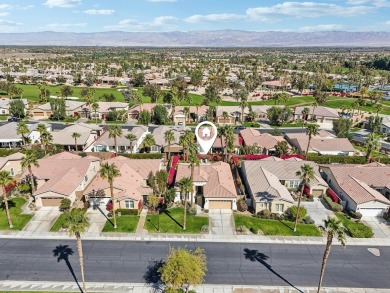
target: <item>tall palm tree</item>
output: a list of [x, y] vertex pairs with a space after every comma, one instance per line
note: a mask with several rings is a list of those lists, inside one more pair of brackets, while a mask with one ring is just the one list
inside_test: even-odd
[[171, 154], [171, 144], [175, 139], [175, 138], [174, 134], [172, 130], [168, 130], [164, 133], [164, 137], [165, 143], [169, 144], [168, 145], [168, 160], [170, 160]]
[[118, 153], [117, 138], [118, 137], [122, 137], [122, 132], [121, 128], [117, 125], [111, 125], [108, 130], [109, 132], [109, 138], [114, 138], [115, 150], [116, 153]]
[[372, 152], [373, 151], [379, 151], [381, 147], [381, 139], [380, 135], [373, 132], [368, 134], [366, 139], [364, 142], [364, 146], [366, 149], [366, 161], [368, 164], [370, 160], [370, 156]]
[[46, 132], [41, 135], [41, 141], [44, 147], [44, 151], [45, 155], [46, 155], [48, 147], [48, 145], [52, 143], [53, 142], [53, 138], [52, 134], [46, 131]]
[[179, 138], [179, 144], [183, 147], [183, 151], [184, 161], [187, 161], [189, 153], [189, 148], [190, 144], [194, 142], [195, 138], [194, 132], [190, 130], [185, 130], [184, 134], [182, 134]]
[[34, 193], [36, 189], [35, 185], [34, 178], [32, 170], [32, 166], [39, 167], [39, 163], [35, 152], [33, 151], [29, 151], [27, 152], [26, 152], [24, 157], [22, 158], [21, 165], [23, 169], [27, 168], [28, 170], [31, 184], [31, 188], [33, 194]]
[[[194, 179], [195, 167], [199, 167], [200, 165], [200, 161], [198, 157], [196, 152], [191, 152], [191, 154], [189, 156], [189, 165], [191, 169], [191, 175], [190, 180], [191, 178], [192, 183], [194, 183]], [[191, 206], [193, 206], [193, 196], [191, 196]], [[192, 189], [195, 190], [194, 186], [193, 185]]]
[[96, 102], [95, 101], [92, 105], [92, 110], [94, 111], [95, 115], [95, 123], [97, 123], [98, 118], [97, 116], [97, 112], [99, 109], [100, 108], [98, 103]]
[[379, 103], [375, 105], [376, 113], [377, 116], [379, 116], [379, 114], [383, 109], [383, 105]]
[[310, 112], [310, 109], [307, 107], [305, 107], [302, 111], [301, 113], [303, 117], [302, 116], [303, 120], [302, 118], [303, 121], [302, 130], [303, 133], [303, 129], [305, 125], [305, 123], [307, 119]]
[[77, 241], [77, 246], [80, 266], [83, 285], [83, 292], [86, 293], [86, 288], [84, 272], [83, 250], [82, 245], [81, 234], [90, 226], [89, 220], [85, 213], [82, 209], [73, 209], [65, 214], [64, 219], [64, 224], [68, 227], [69, 231], [69, 237], [75, 236]]
[[8, 171], [2, 170], [4, 171], [0, 171], [0, 185], [2, 186], [3, 190], [3, 197], [5, 208], [7, 218], [9, 226], [9, 228], [13, 229], [13, 226], [9, 210], [8, 201], [8, 195], [6, 190], [6, 186], [9, 184], [14, 182], [14, 180]]
[[193, 191], [193, 183], [191, 179], [187, 177], [183, 177], [179, 182], [180, 189], [182, 194], [184, 197], [184, 205], [183, 224], [183, 230], [186, 230], [186, 219], [187, 205], [187, 201], [188, 193]]
[[[217, 119], [218, 115], [218, 107], [222, 102], [222, 98], [218, 95], [217, 97], [216, 95], [215, 102], [216, 103], [215, 110], [216, 115], [215, 119]], [[217, 122], [216, 120], [215, 122]]]
[[330, 217], [328, 216], [327, 220], [324, 220], [325, 227], [321, 229], [326, 233], [327, 237], [327, 241], [326, 246], [323, 257], [319, 282], [318, 286], [317, 293], [319, 293], [321, 288], [327, 262], [330, 252], [334, 236], [336, 236], [338, 240], [344, 248], [346, 245], [346, 241], [345, 228], [340, 220], [334, 217]]
[[[227, 129], [227, 125], [222, 125], [224, 126], [219, 126], [217, 130], [217, 137], [220, 138], [221, 147], [223, 155], [224, 155], [224, 161], [226, 161], [226, 159], [223, 143], [223, 138], [226, 138]], [[225, 146], [226, 148], [226, 145]]]
[[247, 106], [248, 108], [248, 103], [246, 99], [242, 99], [240, 102], [239, 107], [240, 105], [241, 111], [241, 122], [243, 125], [244, 121], [244, 111]]
[[27, 147], [27, 137], [30, 132], [29, 127], [28, 129], [27, 122], [23, 120], [19, 122], [18, 122], [16, 131], [17, 135], [21, 135], [22, 139], [22, 143], [25, 148]]
[[132, 155], [133, 151], [133, 142], [137, 140], [136, 134], [135, 136], [133, 133], [128, 133], [125, 138], [128, 140], [129, 140], [129, 146], [130, 152]]
[[75, 142], [75, 151], [76, 151], [78, 150], [77, 139], [78, 138], [82, 137], [81, 136], [81, 134], [77, 132], [73, 132], [72, 134], [72, 138], [74, 138]]
[[152, 134], [151, 135], [150, 133], [146, 135], [143, 141], [143, 145], [146, 150], [149, 150], [146, 152], [150, 152], [150, 148], [156, 144], [155, 138], [154, 138]]
[[315, 172], [312, 166], [308, 164], [305, 164], [300, 167], [300, 171], [296, 171], [296, 176], [299, 176], [301, 180], [301, 189], [300, 193], [298, 197], [297, 214], [296, 216], [294, 228], [294, 232], [296, 232], [297, 225], [298, 221], [300, 208], [301, 200], [304, 190], [306, 184], [310, 183], [310, 182], [313, 178], [314, 180]]
[[235, 148], [235, 138], [233, 128], [231, 125], [227, 125], [226, 127], [225, 134], [225, 144], [227, 152], [227, 154], [230, 158], [230, 155], [234, 152]]
[[306, 133], [308, 136], [308, 144], [306, 150], [305, 158], [307, 161], [308, 156], [308, 152], [309, 150], [310, 144], [312, 137], [317, 135], [319, 134], [318, 130], [319, 126], [316, 124], [309, 124], [307, 127]]
[[142, 106], [143, 102], [142, 98], [138, 92], [139, 91], [133, 91], [132, 94], [132, 98], [135, 104], [138, 104], [140, 107], [140, 113], [142, 110]]
[[115, 206], [113, 188], [113, 183], [115, 178], [121, 176], [121, 174], [117, 167], [114, 163], [111, 164], [105, 163], [102, 167], [99, 172], [100, 176], [104, 179], [107, 179], [108, 182], [110, 187], [110, 192], [113, 209], [114, 227], [116, 230], [117, 226], [116, 221]]

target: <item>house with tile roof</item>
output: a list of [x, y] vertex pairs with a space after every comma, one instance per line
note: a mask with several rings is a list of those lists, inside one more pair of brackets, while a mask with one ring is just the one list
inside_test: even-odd
[[[0, 115], [8, 115], [10, 114], [9, 110], [10, 106], [10, 102], [14, 100], [7, 98], [1, 98], [0, 101]], [[25, 108], [24, 112], [26, 113], [29, 106], [27, 99], [22, 99], [24, 106], [25, 104]]]
[[168, 153], [169, 149], [169, 147], [165, 140], [164, 136], [166, 131], [171, 130], [173, 133], [174, 137], [174, 141], [171, 142], [171, 153], [178, 153], [182, 152], [182, 147], [179, 143], [179, 139], [182, 134], [184, 134], [185, 130], [190, 128], [187, 128], [183, 126], [169, 126], [163, 125], [165, 126], [159, 126], [155, 128], [152, 130], [152, 134], [156, 142], [156, 143], [153, 147], [152, 145], [150, 152], [153, 153], [162, 153], [160, 152]]
[[[11, 122], [0, 126], [0, 148], [19, 148], [22, 144], [22, 136], [17, 133], [17, 128], [18, 122]], [[38, 123], [27, 123], [27, 125], [29, 132], [27, 136], [29, 140], [33, 143], [40, 141], [40, 133], [36, 130], [38, 126]], [[46, 126], [47, 131], [51, 131], [51, 125], [47, 123], [40, 123]]]
[[[196, 123], [197, 121], [201, 122], [201, 121], [205, 120], [207, 114], [208, 106], [202, 105], [200, 106], [186, 106], [188, 107], [180, 106], [176, 106], [175, 108], [175, 112], [173, 116], [173, 121], [175, 125], [184, 125], [187, 123]], [[185, 112], [185, 108], [188, 108], [188, 113]]]
[[[324, 130], [320, 130], [318, 135], [312, 137], [308, 151], [310, 153], [314, 153], [322, 155], [354, 156], [356, 150], [351, 143], [347, 138], [339, 138], [332, 134]], [[305, 133], [286, 133], [285, 137], [289, 144], [297, 149], [299, 154], [305, 154], [307, 147], [309, 139], [308, 135]]]
[[172, 105], [168, 104], [147, 103], [146, 103], [145, 104], [139, 105], [135, 105], [130, 108], [127, 112], [128, 116], [128, 119], [134, 119], [138, 120], [140, 112], [144, 110], [149, 111], [147, 112], [152, 113], [153, 108], [157, 105], [161, 105], [165, 107], [166, 107], [168, 115], [168, 116], [171, 115], [172, 109]]
[[[315, 107], [311, 106], [299, 106], [295, 108], [294, 113], [294, 119], [297, 120], [316, 120], [323, 123], [328, 122], [332, 122], [332, 120], [338, 119], [341, 117], [336, 109], [320, 106]], [[306, 108], [310, 109], [309, 110], [309, 114], [305, 116], [301, 112]]]
[[275, 152], [275, 147], [279, 141], [280, 142], [285, 141], [285, 139], [281, 136], [274, 136], [268, 133], [261, 133], [257, 130], [253, 128], [247, 128], [245, 129], [240, 131], [240, 134], [243, 140], [243, 145], [246, 146], [253, 146], [257, 148], [259, 154], [271, 154]]
[[[148, 127], [144, 126], [136, 126], [131, 129], [122, 129], [122, 136], [116, 138], [117, 142], [118, 150], [119, 153], [138, 153], [142, 147], [142, 143], [144, 139], [149, 132]], [[115, 147], [115, 142], [114, 138], [109, 138], [109, 133], [110, 132], [106, 131], [85, 149], [89, 152], [116, 152]], [[135, 134], [136, 140], [132, 143], [132, 147], [130, 147], [130, 141], [125, 137], [129, 134]]]
[[[161, 160], [151, 159], [141, 159], [133, 160], [122, 156], [118, 156], [105, 161], [103, 163], [115, 164], [120, 173], [120, 176], [115, 178], [113, 183], [114, 193], [114, 203], [115, 209], [138, 209], [142, 202], [145, 202], [147, 195], [153, 192], [151, 187], [147, 185], [148, 174], [151, 172], [155, 173], [162, 168], [162, 164]], [[110, 187], [108, 181], [97, 175], [88, 187], [84, 190], [83, 194], [89, 199], [92, 205], [104, 207], [111, 201]]]
[[96, 102], [99, 106], [96, 112], [92, 110], [90, 114], [91, 119], [105, 119], [107, 115], [110, 111], [118, 111], [123, 110], [128, 111], [129, 107], [128, 103], [120, 102]]
[[266, 209], [273, 213], [282, 213], [294, 204], [294, 200], [291, 195], [285, 184], [282, 184], [279, 178], [264, 167], [259, 166], [258, 161], [243, 161], [241, 165], [241, 169], [243, 176], [243, 181], [246, 187], [246, 190], [251, 200], [251, 204], [256, 214], [261, 211]]
[[276, 157], [269, 157], [264, 159], [256, 161], [242, 161], [251, 166], [256, 166], [259, 168], [261, 167], [273, 174], [279, 179], [280, 183], [290, 190], [296, 190], [300, 187], [301, 181], [300, 177], [296, 175], [296, 171], [300, 171], [301, 166], [307, 164], [311, 166], [315, 172], [314, 179], [311, 180], [309, 184], [307, 184], [309, 194], [310, 194], [316, 197], [320, 196], [326, 192], [328, 185], [322, 178], [317, 164], [313, 162], [309, 161], [305, 161], [298, 158], [291, 158], [283, 160], [283, 159]]
[[[80, 113], [81, 114], [84, 110], [85, 106], [85, 102], [76, 101], [70, 100], [65, 100], [65, 103], [66, 115], [72, 117]], [[37, 106], [31, 110], [31, 112], [35, 119], [48, 119], [51, 117], [52, 113], [50, 102]]]
[[[83, 157], [67, 152], [63, 152], [61, 153], [38, 160], [39, 166], [40, 167], [32, 166], [32, 172], [36, 181], [37, 190], [33, 193], [33, 197], [38, 208], [44, 206], [59, 206], [62, 199], [66, 198], [70, 199], [72, 203], [76, 201], [83, 202], [82, 192], [90, 183], [96, 175], [100, 168], [100, 159], [90, 156]], [[29, 173], [26, 169], [21, 177], [28, 178]]]
[[24, 154], [18, 152], [4, 157], [0, 157], [0, 171], [5, 171], [9, 172], [11, 176], [16, 176], [21, 174], [23, 170], [21, 164], [21, 162], [24, 156]]
[[[194, 169], [194, 177], [193, 181], [194, 185], [194, 191], [190, 194], [190, 198], [192, 197], [194, 202], [205, 209], [227, 209], [236, 210], [238, 197], [232, 173], [229, 164], [223, 162], [211, 163], [203, 163]], [[175, 187], [179, 189], [179, 181], [185, 177], [191, 177], [191, 169], [189, 165], [183, 163], [178, 165], [175, 183]], [[180, 200], [183, 198], [179, 190], [176, 195], [175, 202]]]
[[363, 216], [377, 216], [390, 207], [390, 166], [378, 163], [372, 163], [365, 165], [338, 164], [330, 165], [321, 165], [320, 167], [322, 176], [341, 199], [342, 203], [346, 210], [351, 210], [356, 212], [360, 212]]

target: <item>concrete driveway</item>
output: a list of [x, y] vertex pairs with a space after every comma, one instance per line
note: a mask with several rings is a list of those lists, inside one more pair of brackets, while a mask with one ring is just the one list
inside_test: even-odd
[[307, 210], [308, 214], [314, 221], [316, 226], [322, 226], [324, 225], [324, 221], [328, 216], [332, 216], [335, 217], [335, 215], [332, 210], [327, 209], [319, 198], [314, 198], [314, 202], [302, 202], [301, 205], [305, 207]]
[[86, 233], [91, 234], [99, 235], [101, 231], [102, 231], [107, 220], [106, 216], [101, 208], [92, 206], [87, 210], [86, 215], [89, 219], [90, 225]]
[[23, 231], [34, 232], [49, 232], [51, 228], [59, 216], [60, 212], [58, 207], [43, 207], [36, 211], [33, 217], [25, 227], [24, 227]]
[[208, 215], [209, 213], [209, 233], [212, 235], [235, 235], [235, 228], [232, 210], [224, 209], [210, 209]]
[[374, 235], [375, 238], [389, 238], [390, 240], [390, 223], [385, 221], [382, 217], [378, 216], [376, 217], [363, 217], [362, 220], [363, 222], [372, 228]]

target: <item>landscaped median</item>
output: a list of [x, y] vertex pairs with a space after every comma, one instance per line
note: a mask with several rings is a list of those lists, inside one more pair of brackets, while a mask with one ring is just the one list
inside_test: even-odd
[[254, 217], [248, 215], [244, 215], [234, 214], [235, 224], [236, 228], [244, 226], [249, 229], [253, 232], [262, 231], [264, 235], [285, 236], [321, 236], [320, 232], [314, 224], [298, 224], [296, 233], [293, 230], [294, 226], [294, 222], [287, 221], [283, 220], [277, 220], [265, 219]]
[[3, 201], [0, 205], [1, 207], [0, 216], [0, 230], [18, 230], [22, 230], [31, 219], [33, 215], [26, 214], [22, 214], [22, 206], [26, 203], [26, 199], [22, 197], [14, 197], [10, 199], [9, 198], [8, 203], [8, 204], [10, 212], [11, 221], [12, 219], [13, 228], [11, 229], [9, 227], [5, 210], [5, 206]]
[[[183, 230], [183, 217], [184, 209], [180, 207], [181, 208], [172, 208], [160, 213], [160, 233], [187, 233], [196, 234], [201, 233], [204, 226], [208, 226], [209, 221], [208, 217], [204, 217], [193, 215], [187, 214], [186, 225], [186, 230]], [[145, 222], [144, 229], [147, 229], [151, 233], [157, 233], [158, 227], [158, 213], [154, 214], [148, 214]]]
[[344, 226], [347, 230], [347, 234], [353, 238], [372, 238], [374, 234], [371, 228], [367, 226], [360, 222], [354, 221], [347, 218], [344, 213], [338, 212], [340, 213], [335, 213], [337, 217], [341, 220]]

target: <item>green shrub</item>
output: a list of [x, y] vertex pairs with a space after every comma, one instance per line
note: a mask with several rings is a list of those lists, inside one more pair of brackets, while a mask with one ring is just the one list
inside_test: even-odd
[[15, 153], [19, 151], [15, 149], [0, 149], [0, 157], [5, 157], [7, 156]]
[[359, 222], [355, 222], [348, 219], [346, 215], [342, 213], [336, 213], [336, 215], [342, 222], [344, 226], [347, 230], [347, 234], [354, 238], [371, 238], [374, 234], [371, 228]]
[[163, 158], [163, 154], [161, 153], [139, 153], [135, 154], [119, 154], [120, 156], [124, 156], [129, 158], [132, 159], [159, 159]]
[[123, 215], [138, 215], [138, 210], [136, 209], [118, 209], [116, 210], [116, 214], [117, 216], [119, 211], [120, 212], [122, 216]]
[[271, 215], [271, 212], [269, 210], [265, 209], [257, 213], [257, 217], [265, 219], [270, 219]]
[[259, 231], [258, 228], [254, 227], [251, 227], [250, 230], [253, 234], [257, 235]]
[[[290, 220], [291, 221], [295, 221], [297, 215], [298, 209], [298, 207], [294, 205], [287, 209], [285, 213], [286, 213], [286, 218]], [[298, 220], [302, 220], [302, 219], [306, 218], [307, 214], [307, 211], [305, 207], [301, 206], [300, 205]]]
[[337, 212], [341, 212], [343, 210], [343, 206], [337, 203], [333, 202], [331, 198], [325, 195], [323, 197], [326, 202], [331, 209], [332, 211]]
[[201, 232], [204, 233], [208, 233], [209, 231], [209, 226], [207, 225], [203, 225], [201, 229]]
[[70, 210], [71, 206], [71, 200], [67, 198], [63, 198], [65, 199], [62, 199], [60, 203], [59, 210], [62, 212], [66, 212]]
[[187, 214], [191, 215], [195, 215], [197, 214], [197, 210], [196, 206], [192, 206], [194, 207], [189, 207], [187, 210]]
[[306, 224], [314, 224], [315, 223], [313, 219], [309, 216], [307, 216], [307, 217], [303, 219], [303, 222]]
[[[367, 162], [366, 161], [365, 157], [361, 156], [348, 156], [326, 155], [321, 155], [310, 153], [309, 152], [308, 159], [309, 161], [313, 161], [319, 164], [339, 163], [346, 164], [364, 164]], [[386, 164], [390, 163], [390, 158], [381, 158], [380, 161], [381, 163]]]
[[362, 214], [360, 212], [356, 212], [352, 210], [349, 210], [348, 213], [352, 218], [356, 219], [360, 219], [362, 218]]
[[243, 225], [240, 226], [235, 229], [239, 232], [244, 233], [246, 233], [248, 231], [247, 227]]

